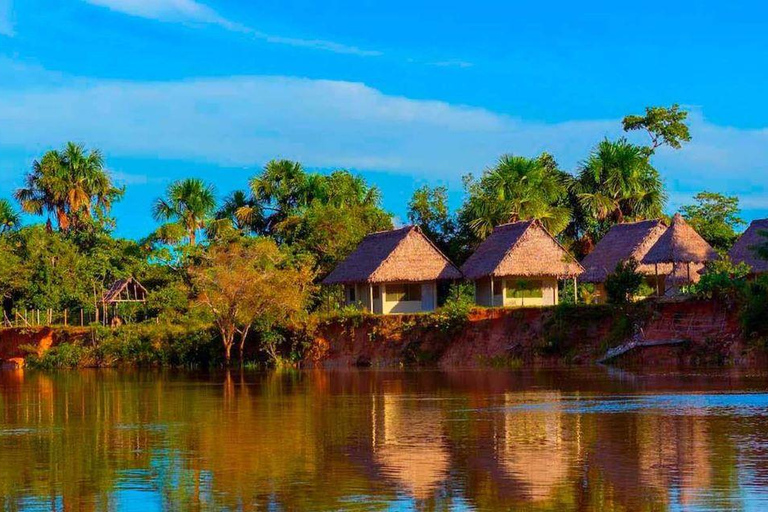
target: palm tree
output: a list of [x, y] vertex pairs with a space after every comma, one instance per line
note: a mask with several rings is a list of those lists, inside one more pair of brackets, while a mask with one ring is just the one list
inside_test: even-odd
[[123, 189], [114, 186], [111, 178], [105, 169], [103, 155], [97, 150], [87, 152], [84, 146], [69, 142], [62, 151], [54, 150], [46, 152], [42, 159], [33, 163], [33, 169], [25, 178], [25, 186], [15, 192], [15, 197], [20, 202], [23, 211], [37, 215], [47, 214], [54, 217], [60, 230], [67, 231], [71, 228], [82, 229], [92, 219], [96, 211], [103, 213], [109, 212], [114, 201], [122, 197]]
[[5, 233], [15, 229], [20, 225], [21, 219], [19, 214], [13, 207], [10, 201], [6, 199], [0, 199], [0, 233]]
[[232, 226], [237, 230], [243, 232], [256, 232], [263, 219], [263, 215], [259, 204], [243, 190], [235, 190], [226, 197], [216, 214], [216, 219], [230, 221]]
[[170, 221], [171, 226], [164, 226], [161, 230], [175, 232], [174, 225], [182, 229], [191, 246], [196, 245], [197, 231], [205, 227], [216, 206], [214, 187], [199, 179], [191, 178], [172, 182], [166, 191], [166, 198], [158, 198], [153, 206], [153, 218], [159, 222]]
[[590, 156], [582, 165], [573, 187], [578, 201], [587, 214], [601, 221], [608, 220], [615, 223], [627, 220], [636, 220], [661, 217], [666, 200], [666, 196], [659, 172], [651, 165], [645, 148], [631, 144], [623, 138], [616, 141], [605, 140], [599, 143]]
[[531, 219], [539, 219], [552, 233], [558, 233], [564, 229], [570, 218], [570, 211], [566, 202], [568, 186], [566, 174], [559, 170], [553, 159], [546, 153], [535, 159], [518, 156], [506, 155], [502, 156], [496, 166], [486, 171], [479, 181], [470, 182], [468, 186], [469, 197], [462, 210], [461, 216], [475, 234], [482, 239], [488, 236], [495, 226], [507, 222]]

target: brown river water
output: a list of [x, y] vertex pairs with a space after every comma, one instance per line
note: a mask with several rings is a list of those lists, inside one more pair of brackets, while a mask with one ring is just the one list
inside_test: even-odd
[[528, 510], [547, 511], [768, 510], [768, 374], [717, 371], [685, 374], [639, 374], [597, 367], [571, 370], [393, 371], [318, 371], [201, 373], [94, 370], [53, 373], [22, 371], [0, 371], [0, 511], [27, 510]]

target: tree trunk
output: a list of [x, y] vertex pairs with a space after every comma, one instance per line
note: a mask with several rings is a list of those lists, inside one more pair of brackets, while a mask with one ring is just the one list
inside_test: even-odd
[[244, 362], [244, 349], [245, 343], [251, 326], [246, 326], [241, 332], [241, 336], [239, 345], [239, 349], [240, 365], [243, 366]]
[[196, 234], [194, 229], [189, 231], [189, 238], [190, 246], [195, 246], [196, 244]]
[[229, 368], [231, 361], [231, 350], [234, 343], [234, 331], [227, 329], [220, 329], [224, 346], [225, 352], [225, 365]]

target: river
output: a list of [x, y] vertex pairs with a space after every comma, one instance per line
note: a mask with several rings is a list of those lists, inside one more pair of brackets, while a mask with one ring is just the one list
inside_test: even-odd
[[768, 508], [768, 375], [720, 371], [683, 374], [638, 374], [602, 368], [564, 370], [402, 371], [317, 371], [200, 373], [159, 371], [88, 370], [56, 373], [0, 371], [0, 510], [555, 510], [762, 510]]

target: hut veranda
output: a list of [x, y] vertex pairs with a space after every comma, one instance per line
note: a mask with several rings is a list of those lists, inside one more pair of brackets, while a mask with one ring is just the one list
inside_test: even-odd
[[426, 312], [435, 310], [438, 305], [438, 281], [460, 280], [463, 274], [415, 225], [402, 228], [368, 235], [350, 256], [340, 263], [322, 283], [326, 285], [343, 285], [347, 305], [360, 304], [367, 310], [377, 314]]
[[465, 277], [475, 283], [475, 300], [478, 305], [491, 307], [540, 306], [558, 305], [559, 301], [558, 283], [560, 279], [575, 278], [583, 272], [583, 268], [537, 220], [515, 222], [497, 226], [488, 238], [484, 240], [462, 267]]

